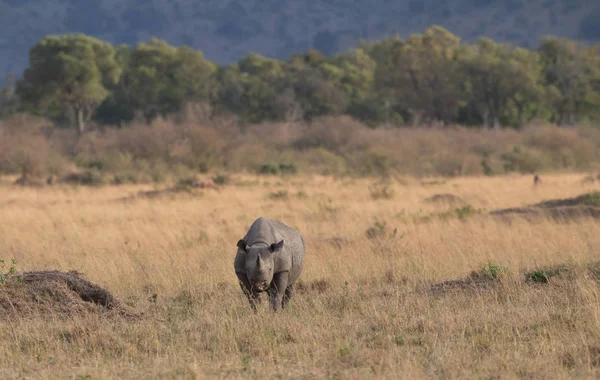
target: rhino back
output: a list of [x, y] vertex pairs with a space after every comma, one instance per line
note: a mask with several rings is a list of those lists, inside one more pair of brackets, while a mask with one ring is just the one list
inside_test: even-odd
[[280, 258], [274, 272], [289, 271], [289, 276], [288, 278], [289, 284], [293, 284], [301, 274], [303, 266], [305, 251], [305, 246], [303, 238], [299, 232], [278, 220], [272, 220], [270, 221], [284, 241], [284, 246], [282, 251], [280, 254]]
[[249, 246], [258, 243], [272, 244], [279, 242], [283, 238], [280, 234], [278, 230], [273, 223], [273, 221], [265, 217], [260, 217], [253, 222], [248, 231], [244, 237], [244, 239]]

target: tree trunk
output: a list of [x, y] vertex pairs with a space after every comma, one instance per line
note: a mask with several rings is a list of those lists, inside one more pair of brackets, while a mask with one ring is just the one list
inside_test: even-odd
[[494, 129], [499, 130], [501, 126], [499, 120], [498, 116], [495, 115], [494, 118]]
[[77, 122], [78, 132], [79, 134], [83, 134], [85, 130], [85, 123], [84, 116], [84, 112], [82, 108], [77, 108], [76, 111]]
[[489, 126], [489, 111], [487, 108], [483, 113], [483, 129], [487, 129]]
[[517, 106], [518, 118], [518, 123], [517, 127], [520, 131], [523, 127], [523, 107], [521, 106]]

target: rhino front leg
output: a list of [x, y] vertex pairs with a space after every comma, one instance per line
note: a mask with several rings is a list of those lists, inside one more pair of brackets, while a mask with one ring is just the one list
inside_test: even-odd
[[246, 274], [244, 273], [236, 272], [239, 282], [240, 286], [244, 293], [247, 297], [251, 307], [257, 313], [257, 304], [261, 304], [261, 299], [259, 293], [254, 291], [251, 286]]
[[295, 285], [291, 284], [286, 288], [285, 293], [283, 299], [282, 307], [284, 310], [287, 306], [294, 293], [294, 286]]
[[281, 307], [283, 307], [283, 301], [284, 297], [288, 284], [288, 272], [282, 272], [274, 275], [272, 283], [273, 288], [269, 291], [271, 311], [277, 311]]

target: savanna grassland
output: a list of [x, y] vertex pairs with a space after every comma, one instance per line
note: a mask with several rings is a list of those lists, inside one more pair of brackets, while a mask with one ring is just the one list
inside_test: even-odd
[[[90, 281], [107, 289], [126, 307], [129, 313], [14, 313], [1, 311], [0, 378], [405, 378], [598, 378], [600, 374], [600, 292], [596, 262], [600, 245], [600, 224], [594, 219], [551, 220], [502, 219], [486, 215], [489, 211], [576, 196], [600, 189], [600, 182], [582, 183], [583, 174], [542, 175], [543, 183], [533, 188], [531, 176], [466, 177], [444, 180], [423, 180], [395, 177], [383, 183], [373, 180], [302, 175], [292, 176], [232, 176], [228, 184], [218, 189], [163, 193], [153, 197], [135, 196], [150, 185], [130, 185], [93, 188], [62, 185], [39, 188], [20, 188], [6, 182], [0, 188], [0, 260], [16, 259], [17, 272], [54, 269], [79, 271]], [[266, 306], [254, 315], [238, 286], [233, 269], [236, 242], [259, 215], [280, 219], [302, 232], [307, 244], [306, 263], [299, 288], [287, 311], [271, 315]], [[457, 204], [431, 203], [424, 200], [436, 194], [452, 194], [463, 199]], [[18, 284], [0, 285], [0, 300], [5, 289]]]

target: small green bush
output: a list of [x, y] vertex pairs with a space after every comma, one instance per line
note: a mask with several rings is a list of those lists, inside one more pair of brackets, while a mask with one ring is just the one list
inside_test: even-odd
[[213, 180], [217, 185], [222, 186], [227, 184], [230, 182], [230, 178], [228, 176], [224, 175], [218, 175], [214, 177]]
[[288, 192], [285, 190], [278, 190], [280, 191], [270, 193], [268, 197], [271, 199], [281, 200], [288, 199]]
[[138, 179], [136, 175], [132, 173], [128, 173], [126, 174], [115, 174], [113, 179], [112, 184], [117, 185], [132, 184], [136, 184], [138, 183]]
[[506, 266], [502, 265], [492, 264], [490, 263], [481, 268], [480, 272], [479, 270], [479, 275], [485, 278], [495, 279], [499, 279], [500, 278], [507, 272], [508, 272], [508, 268]]
[[259, 173], [260, 174], [274, 175], [279, 174], [279, 166], [274, 164], [267, 163], [260, 166]]
[[385, 236], [387, 229], [387, 224], [385, 221], [381, 222], [380, 221], [376, 221], [373, 226], [369, 227], [366, 232], [366, 235], [368, 239], [372, 239], [381, 238]]
[[582, 201], [582, 204], [589, 206], [600, 207], [600, 193], [599, 191], [595, 191], [585, 195]]
[[549, 279], [560, 274], [560, 273], [566, 269], [562, 267], [546, 267], [538, 269], [526, 273], [525, 276], [526, 279], [533, 282], [544, 283], [548, 283]]
[[181, 178], [176, 182], [175, 187], [178, 190], [190, 190], [194, 185], [196, 181], [196, 177], [184, 177], [182, 178]]
[[460, 219], [464, 219], [472, 216], [476, 214], [477, 214], [477, 210], [475, 210], [472, 206], [468, 205], [460, 208], [456, 208], [455, 211], [456, 216]]
[[283, 174], [294, 174], [298, 173], [298, 170], [295, 164], [291, 163], [280, 163], [279, 166], [279, 172]]
[[273, 175], [282, 174], [297, 174], [298, 170], [295, 164], [282, 163], [278, 164], [268, 163], [264, 163], [259, 169], [259, 174]]
[[381, 199], [389, 199], [393, 198], [394, 194], [394, 190], [387, 184], [381, 183], [380, 183], [373, 185], [369, 186], [369, 191], [372, 199], [376, 200]]

